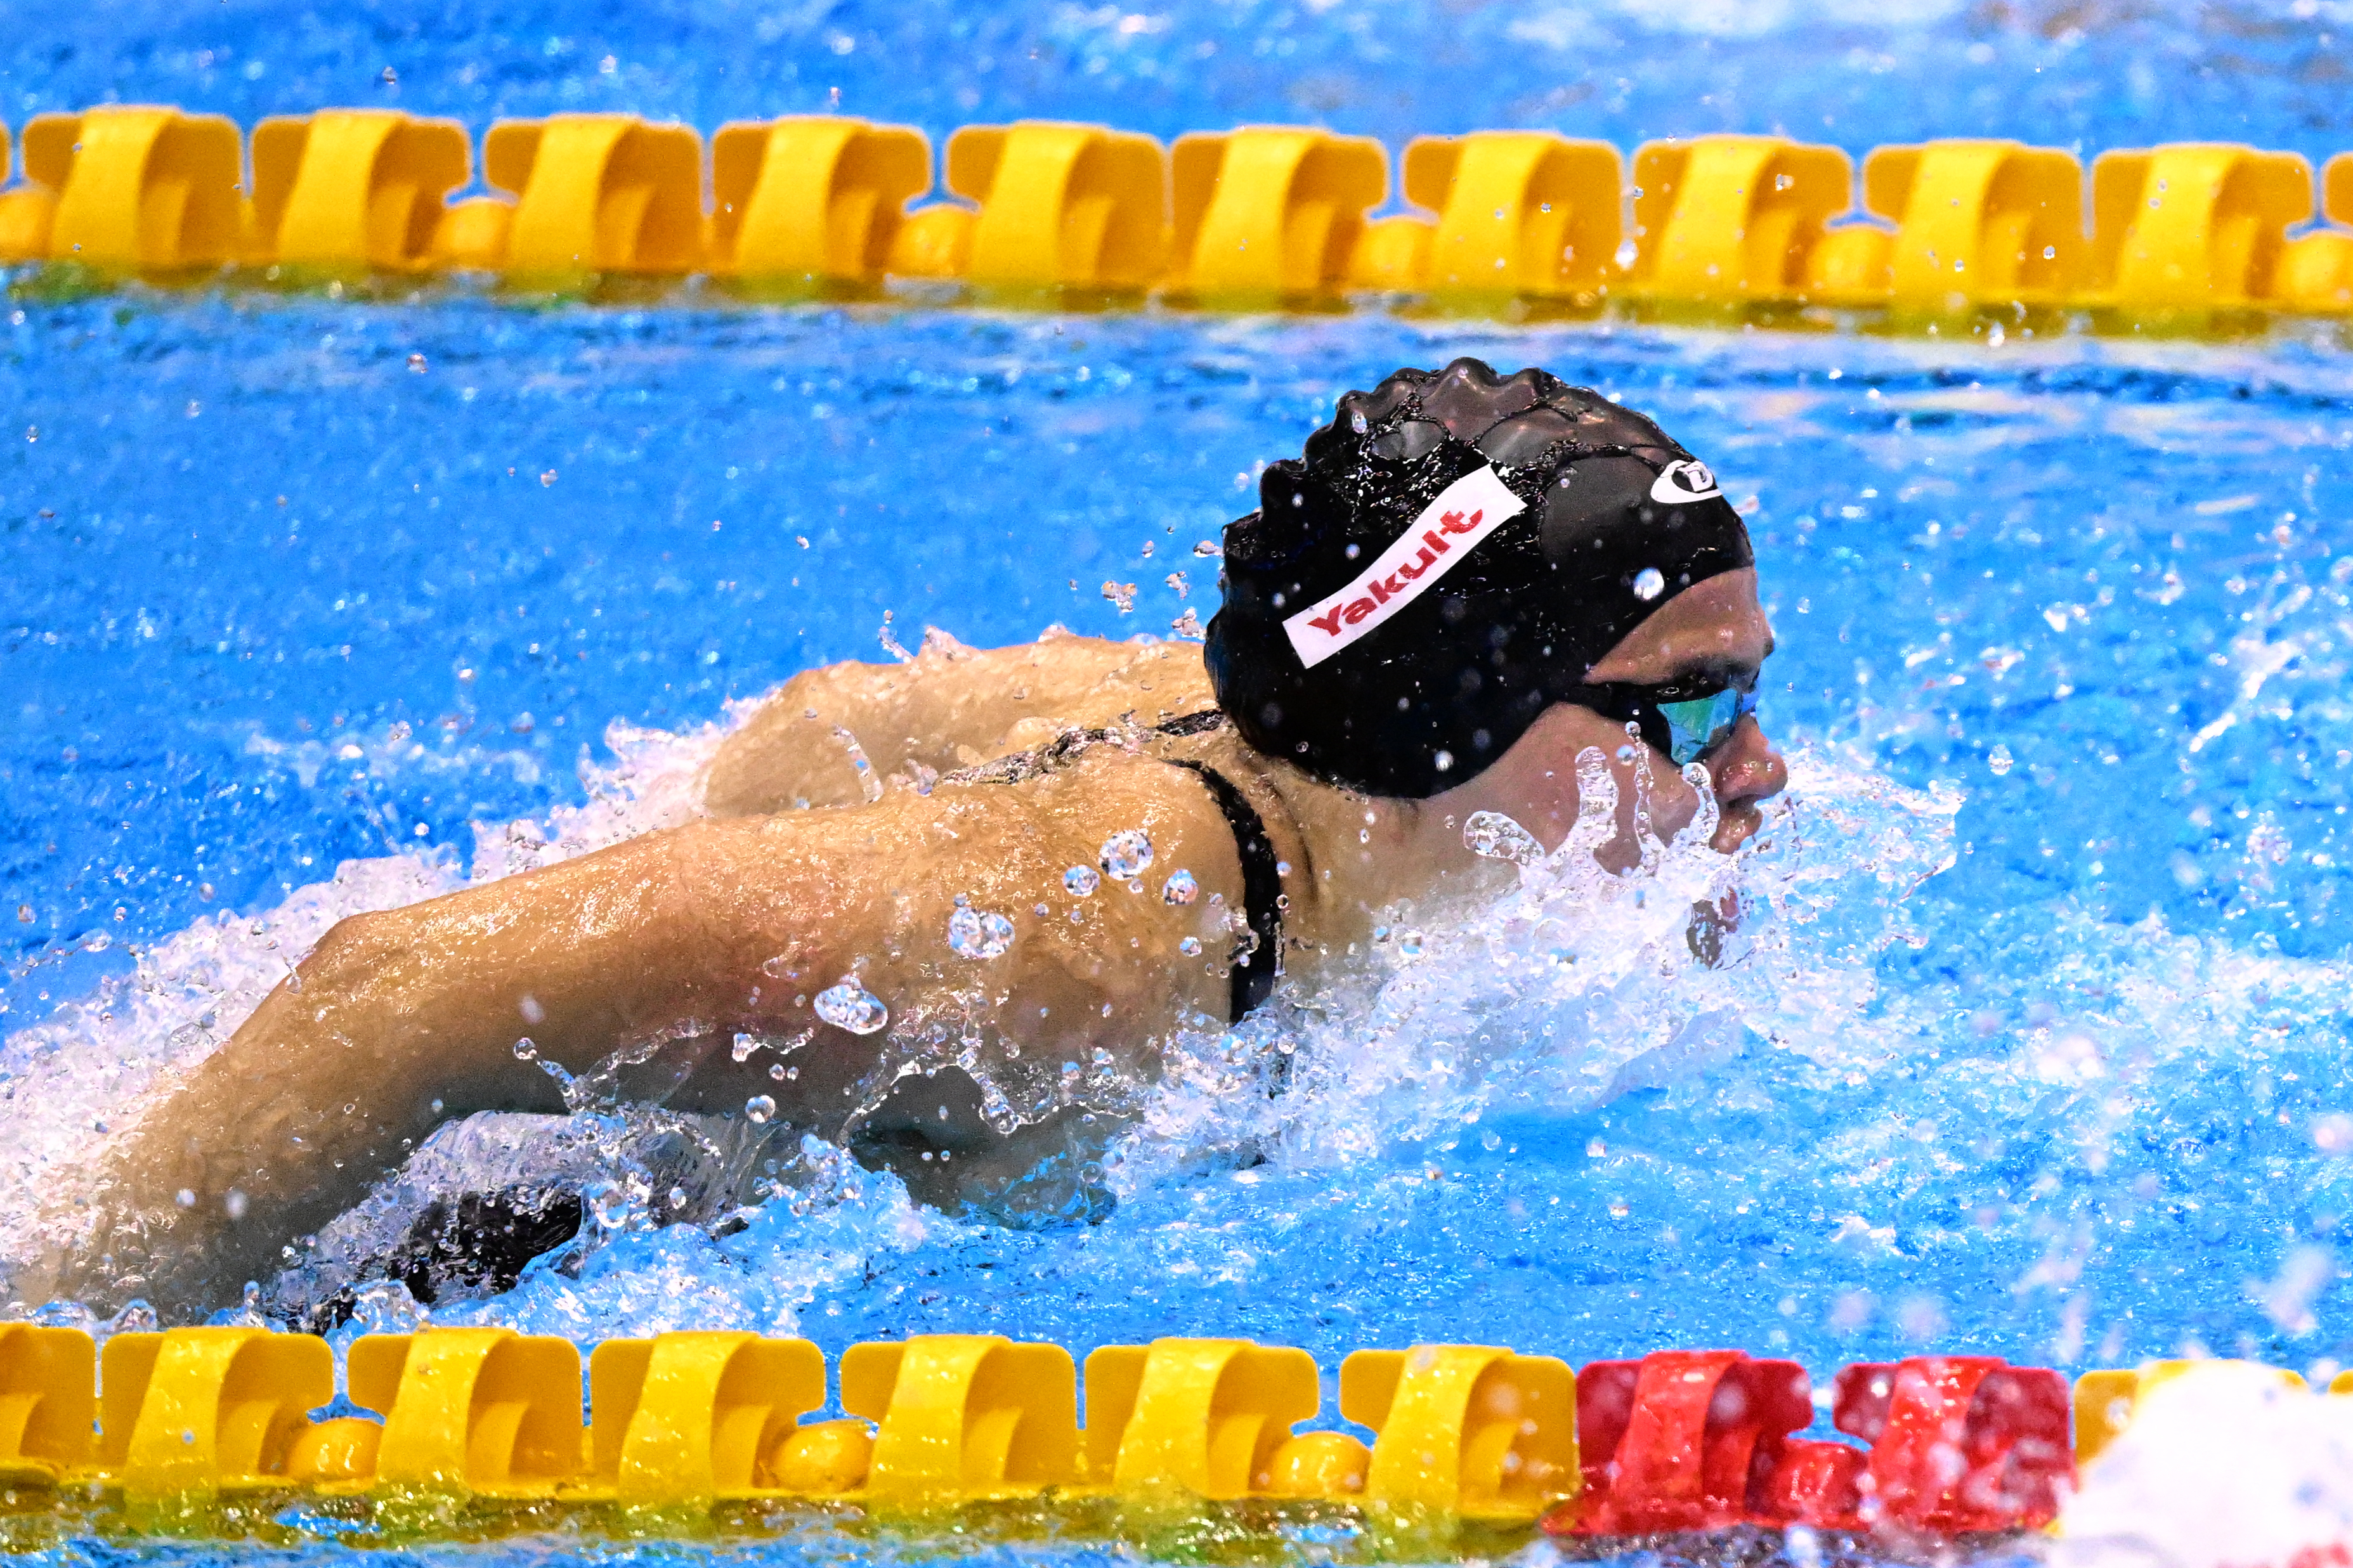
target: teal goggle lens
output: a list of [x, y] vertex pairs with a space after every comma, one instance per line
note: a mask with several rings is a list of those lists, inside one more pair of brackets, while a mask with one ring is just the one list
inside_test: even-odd
[[1742, 719], [1754, 712], [1757, 703], [1757, 690], [1728, 687], [1708, 697], [1655, 704], [1668, 726], [1670, 743], [1666, 749], [1677, 767], [1687, 766], [1728, 739]]

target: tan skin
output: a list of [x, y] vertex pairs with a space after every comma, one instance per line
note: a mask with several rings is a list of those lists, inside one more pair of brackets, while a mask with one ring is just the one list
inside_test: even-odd
[[[1198, 652], [1060, 637], [1021, 648], [938, 657], [951, 678], [909, 682], [904, 672], [847, 665], [796, 678], [720, 752], [705, 783], [711, 818], [417, 905], [342, 921], [222, 1047], [113, 1141], [91, 1194], [53, 1217], [57, 1235], [88, 1234], [16, 1292], [49, 1289], [106, 1308], [140, 1294], [183, 1318], [278, 1268], [280, 1247], [345, 1210], [442, 1121], [484, 1110], [564, 1110], [555, 1079], [515, 1052], [518, 1037], [575, 1077], [606, 1068], [608, 1093], [690, 1111], [735, 1112], [765, 1094], [791, 1126], [874, 1140], [921, 1195], [940, 1203], [1003, 1184], [1070, 1139], [1070, 1107], [1004, 1138], [989, 1129], [974, 1079], [949, 1064], [965, 1047], [995, 1065], [1018, 1047], [1020, 1083], [1052, 1085], [1064, 1061], [1148, 1075], [1170, 1029], [1226, 1019], [1224, 912], [1242, 907], [1242, 874], [1229, 826], [1198, 780], [1163, 759], [1195, 755], [1244, 789], [1287, 864], [1286, 971], [1307, 982], [1398, 902], [1500, 886], [1505, 869], [1464, 847], [1461, 824], [1475, 810], [1505, 812], [1552, 849], [1577, 819], [1575, 758], [1590, 747], [1615, 760], [1627, 737], [1617, 721], [1568, 704], [1551, 708], [1498, 760], [1465, 784], [1423, 801], [1364, 798], [1255, 753], [1228, 731], [1133, 751], [1113, 740], [1025, 783], [898, 784], [870, 805], [867, 779], [1019, 752], [1067, 726], [1146, 722], [1207, 707]], [[1697, 584], [1664, 605], [1592, 668], [1593, 680], [1663, 685], [1704, 671], [1751, 678], [1772, 647], [1751, 570]], [[1757, 804], [1785, 785], [1782, 762], [1752, 718], [1704, 760], [1723, 809], [1714, 845], [1727, 853], [1757, 829]], [[1692, 820], [1698, 796], [1663, 759], [1645, 749], [1618, 761], [1621, 832], [1603, 863], [1633, 864], [1633, 770], [1650, 767], [1653, 830], [1672, 834]], [[1109, 882], [1085, 899], [1063, 889], [1066, 868], [1093, 865], [1105, 838], [1140, 826], [1155, 850], [1142, 895]], [[851, 974], [890, 1011], [887, 1032], [860, 1036], [818, 1019], [815, 994]], [[981, 961], [954, 952], [946, 933], [958, 895], [1016, 923], [1009, 951]], [[876, 1064], [925, 1052], [928, 1068], [881, 1096]], [[1178, 867], [1198, 880], [1192, 906], [1165, 903], [1159, 884]], [[843, 715], [869, 759], [862, 775], [832, 730]], [[739, 1030], [773, 1042], [741, 1064], [727, 1047]]]

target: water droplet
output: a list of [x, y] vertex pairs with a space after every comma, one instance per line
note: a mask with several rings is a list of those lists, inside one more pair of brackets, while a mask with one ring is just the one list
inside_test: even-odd
[[1367, 433], [1369, 427], [1367, 418], [1361, 410], [1352, 412], [1350, 418], [1351, 427], [1354, 433], [1361, 436]]
[[513, 1046], [513, 1054], [518, 1060], [529, 1062], [537, 1059], [537, 1050], [534, 1043], [528, 1036], [518, 1039]]
[[752, 1097], [745, 1102], [745, 1113], [748, 1119], [755, 1123], [765, 1123], [774, 1116], [776, 1107], [775, 1100], [771, 1097], [764, 1094]]
[[1424, 944], [1423, 933], [1418, 930], [1409, 930], [1398, 934], [1398, 944], [1401, 955], [1409, 959], [1417, 959], [1422, 954]]
[[788, 970], [788, 963], [786, 955], [776, 955], [769, 958], [762, 963], [761, 968], [764, 973], [773, 978], [785, 976]]
[[1104, 581], [1101, 591], [1103, 597], [1116, 606], [1119, 612], [1124, 615], [1131, 612], [1136, 590], [1135, 584], [1124, 584], [1113, 581]]
[[1989, 752], [1987, 759], [1989, 769], [1998, 776], [2005, 775], [2012, 769], [2014, 758], [2006, 745], [1998, 743]]
[[1632, 586], [1635, 595], [1645, 603], [1657, 599], [1663, 591], [1664, 580], [1660, 571], [1653, 567], [1646, 567], [1636, 575]]
[[1523, 826], [1505, 814], [1491, 811], [1473, 812], [1465, 823], [1464, 840], [1467, 847], [1482, 857], [1508, 860], [1523, 866], [1541, 861], [1544, 852], [1539, 842]]
[[976, 960], [992, 959], [1005, 952], [1011, 943], [1015, 933], [1011, 922], [1002, 914], [960, 906], [950, 915], [946, 936], [951, 948], [961, 956]]
[[1073, 866], [1065, 870], [1063, 881], [1066, 890], [1075, 897], [1084, 898], [1092, 894], [1100, 885], [1101, 876], [1092, 867]]
[[599, 1182], [585, 1192], [592, 1216], [600, 1228], [613, 1230], [622, 1228], [630, 1218], [631, 1206], [628, 1194], [617, 1183]]
[[1113, 834], [1100, 847], [1099, 860], [1103, 868], [1113, 879], [1124, 882], [1134, 880], [1154, 862], [1154, 848], [1148, 837], [1141, 829], [1127, 829]]
[[1180, 940], [1178, 945], [1180, 952], [1187, 956], [1198, 955], [1202, 950], [1202, 943], [1196, 938], [1188, 936]]
[[759, 1047], [760, 1040], [753, 1034], [738, 1032], [733, 1037], [732, 1051], [733, 1060], [739, 1064], [744, 1062]]
[[1198, 881], [1188, 870], [1179, 868], [1172, 873], [1164, 884], [1162, 897], [1164, 903], [1172, 906], [1189, 906], [1195, 902], [1198, 894]]
[[818, 994], [814, 1006], [823, 1021], [862, 1037], [881, 1030], [888, 1022], [888, 1009], [882, 1002], [865, 989], [855, 975], [845, 976], [839, 984]]
[[1442, 773], [1451, 771], [1454, 761], [1453, 755], [1449, 750], [1440, 749], [1434, 755], [1433, 762], [1436, 771]]
[[427, 357], [421, 353], [412, 353], [407, 356], [406, 363], [407, 368], [412, 374], [422, 374], [428, 369]]

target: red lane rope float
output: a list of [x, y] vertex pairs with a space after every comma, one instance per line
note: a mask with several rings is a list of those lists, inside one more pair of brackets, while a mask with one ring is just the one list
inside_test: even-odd
[[1736, 1351], [1657, 1352], [1640, 1361], [1590, 1363], [1578, 1376], [1578, 1429], [1586, 1489], [1545, 1518], [1546, 1531], [1567, 1536], [1619, 1536], [1798, 1524], [1853, 1532], [1893, 1527], [1923, 1533], [1957, 1534], [2041, 1528], [2053, 1521], [2075, 1480], [2067, 1383], [2056, 1371], [2014, 1367], [1995, 1357], [1931, 1357], [1848, 1366], [1836, 1376], [1831, 1398], [1832, 1424], [1869, 1447], [1794, 1438], [1816, 1415], [1809, 1376], [1795, 1362], [1754, 1360]]

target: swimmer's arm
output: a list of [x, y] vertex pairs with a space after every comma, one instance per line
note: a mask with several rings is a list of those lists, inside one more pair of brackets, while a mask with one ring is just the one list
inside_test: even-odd
[[[1091, 1061], [1099, 1045], [1129, 1056], [1165, 1021], [1223, 1008], [1222, 984], [1177, 950], [1189, 932], [1216, 951], [1214, 891], [1238, 899], [1240, 877], [1229, 837], [1205, 794], [1162, 763], [1121, 759], [1027, 785], [901, 795], [864, 811], [699, 823], [438, 900], [343, 921], [216, 1054], [132, 1129], [109, 1171], [98, 1247], [68, 1274], [85, 1298], [140, 1293], [194, 1305], [274, 1270], [280, 1247], [343, 1211], [443, 1121], [481, 1110], [563, 1110], [549, 1061], [578, 1078], [622, 1053], [646, 1058], [611, 1086], [623, 1098], [655, 1098], [685, 1080], [683, 1104], [739, 1112], [751, 1093], [773, 1092], [786, 1115], [831, 1133], [886, 1041], [817, 1025], [813, 997], [855, 966], [901, 1024], [963, 988], [986, 1035], [1018, 1037], [1036, 1058]], [[1147, 826], [1162, 851], [1150, 893], [1173, 868], [1194, 868], [1202, 900], [1187, 909], [1109, 887], [1090, 901], [1060, 893], [1060, 871], [1121, 826]], [[1001, 958], [976, 963], [948, 950], [945, 924], [956, 894], [1020, 917], [1021, 935]], [[779, 1038], [808, 1036], [790, 1086], [767, 1078], [765, 1058], [737, 1064], [723, 1045], [740, 1027]], [[516, 1041], [528, 1037], [537, 1060], [518, 1060]], [[1049, 920], [1028, 912], [1050, 899]]]
[[710, 825], [695, 825], [409, 907], [341, 921], [222, 1047], [145, 1114], [110, 1164], [99, 1248], [74, 1273], [92, 1294], [126, 1271], [146, 1276], [134, 1293], [183, 1298], [216, 1294], [274, 1269], [279, 1247], [343, 1211], [442, 1121], [486, 1109], [562, 1111], [558, 1083], [536, 1063], [517, 1059], [517, 1040], [533, 1039], [538, 1057], [576, 1075], [590, 1071], [620, 1046], [723, 1009], [726, 990], [694, 907], [693, 882]]

